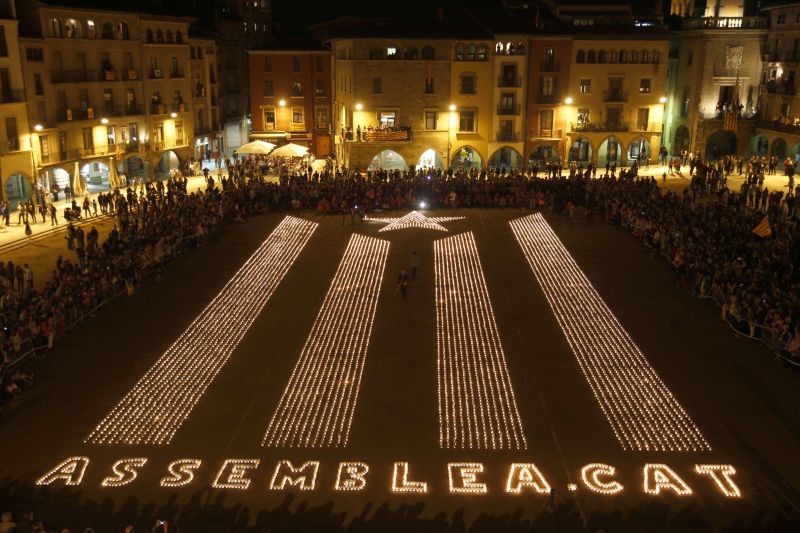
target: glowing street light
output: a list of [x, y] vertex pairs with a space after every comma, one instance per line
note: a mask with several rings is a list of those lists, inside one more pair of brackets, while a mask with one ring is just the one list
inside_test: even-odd
[[566, 99], [565, 97], [564, 103], [567, 105], [572, 105], [573, 103], [573, 98], [571, 97], [567, 97]]
[[36, 124], [34, 127], [35, 131], [37, 131], [38, 132], [43, 130], [43, 128], [42, 124]]
[[171, 118], [175, 118], [177, 117], [177, 113], [175, 112], [171, 112], [170, 115]]
[[363, 104], [359, 103], [357, 103], [355, 104], [355, 108], [358, 112], [359, 111], [363, 110]]
[[280, 99], [278, 103], [279, 105], [279, 106], [283, 107], [286, 106], [286, 101], [284, 99]]
[[102, 117], [100, 122], [105, 125], [106, 124], [108, 124], [108, 119], [104, 117], [103, 119]]
[[664, 96], [663, 96], [659, 98], [659, 102], [663, 104], [665, 104], [667, 102], [667, 98]]
[[450, 104], [449, 107], [449, 109], [451, 112], [456, 110], [457, 108], [458, 107], [454, 104]]

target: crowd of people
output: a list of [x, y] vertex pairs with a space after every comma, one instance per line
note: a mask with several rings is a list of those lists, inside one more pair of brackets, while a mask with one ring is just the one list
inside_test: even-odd
[[[576, 206], [584, 206], [589, 217], [597, 213], [610, 223], [621, 224], [671, 261], [682, 286], [719, 302], [726, 317], [740, 329], [768, 337], [776, 348], [793, 357], [800, 357], [800, 274], [795, 266], [800, 258], [797, 196], [800, 188], [770, 192], [762, 186], [766, 166], [758, 159], [741, 164], [751, 170], [739, 192], [726, 188], [727, 169], [740, 164], [731, 157], [711, 163], [690, 159], [692, 185], [678, 193], [659, 188], [655, 177], [638, 177], [636, 168], [617, 172], [612, 166], [598, 176], [598, 168], [554, 163], [519, 171], [502, 169], [376, 171], [363, 174], [331, 165], [316, 173], [311, 167], [282, 167], [278, 181], [265, 179], [270, 167], [262, 156], [228, 162], [228, 175], [208, 174], [205, 189], [188, 194], [186, 177], [181, 176], [103, 194], [98, 200], [101, 213], [114, 215], [115, 226], [102, 240], [97, 229], [69, 224], [66, 233], [67, 257], [60, 255], [48, 281], [37, 290], [30, 267], [8, 261], [0, 264], [0, 353], [5, 367], [26, 352], [50, 349], [56, 337], [111, 297], [134, 292], [137, 282], [182, 250], [198, 246], [221, 230], [223, 222], [241, 221], [249, 215], [265, 211], [313, 211], [320, 215], [363, 216], [367, 211], [430, 208], [508, 207], [552, 210], [573, 216]], [[2, 398], [13, 398], [33, 382], [33, 376], [17, 370], [3, 373]], [[767, 215], [773, 234], [767, 238], [757, 237], [751, 230]]]

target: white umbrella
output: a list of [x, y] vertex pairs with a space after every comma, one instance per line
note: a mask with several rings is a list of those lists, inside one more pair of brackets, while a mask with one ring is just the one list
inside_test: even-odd
[[73, 191], [72, 193], [73, 197], [78, 198], [82, 196], [84, 191], [83, 181], [82, 177], [80, 173], [80, 168], [79, 163], [77, 160], [75, 163], [73, 178], [73, 183], [72, 187]]
[[316, 172], [324, 172], [325, 169], [327, 165], [327, 161], [324, 159], [317, 159], [312, 162], [311, 166], [313, 171]]
[[276, 145], [271, 143], [259, 140], [255, 140], [242, 146], [235, 151], [238, 154], [256, 154], [265, 155], [270, 153], [274, 149]]
[[275, 149], [270, 155], [280, 157], [303, 157], [308, 153], [308, 148], [293, 143], [289, 143]]

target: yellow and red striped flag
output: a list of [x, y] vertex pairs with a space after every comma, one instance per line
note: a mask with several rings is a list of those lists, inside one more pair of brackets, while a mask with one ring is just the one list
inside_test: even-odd
[[772, 232], [769, 223], [768, 216], [764, 216], [762, 220], [752, 231], [757, 235], [761, 237], [766, 237], [770, 236]]

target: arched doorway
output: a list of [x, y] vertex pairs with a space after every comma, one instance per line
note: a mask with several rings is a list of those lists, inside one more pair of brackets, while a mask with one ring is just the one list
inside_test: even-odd
[[652, 160], [652, 154], [650, 144], [647, 140], [639, 136], [630, 143], [627, 152], [627, 162], [628, 166], [632, 165], [634, 161], [638, 161], [640, 165], [645, 165], [648, 159]]
[[680, 154], [684, 150], [689, 150], [690, 140], [690, 135], [689, 131], [687, 127], [682, 125], [677, 128], [675, 132], [673, 146], [672, 155], [676, 155]]
[[556, 147], [548, 143], [542, 143], [535, 147], [528, 157], [528, 164], [531, 166], [540, 166], [549, 162], [557, 161], [559, 157]]
[[408, 165], [402, 156], [398, 153], [392, 150], [387, 149], [380, 152], [371, 160], [368, 167], [368, 171], [375, 171], [380, 169], [387, 170], [391, 170], [408, 171]]
[[463, 146], [456, 151], [451, 160], [451, 168], [458, 170], [480, 169], [483, 165], [481, 156], [476, 150], [469, 146]]
[[128, 183], [132, 183], [132, 180], [137, 179], [147, 180], [147, 171], [144, 159], [138, 156], [132, 156], [123, 160], [121, 167], [117, 169], [120, 175], [120, 179], [124, 182], [123, 175], [127, 178]]
[[510, 147], [503, 147], [495, 151], [489, 161], [489, 167], [497, 169], [501, 168], [510, 169], [521, 169], [524, 165], [522, 156], [514, 149]]
[[763, 135], [755, 135], [752, 139], [750, 145], [750, 152], [752, 156], [766, 156], [768, 152], [769, 142], [767, 137]]
[[706, 145], [706, 159], [715, 160], [723, 156], [736, 153], [737, 144], [735, 134], [730, 131], [717, 131], [708, 138]]
[[782, 160], [786, 157], [787, 151], [787, 145], [786, 141], [782, 138], [776, 138], [772, 143], [770, 155]]
[[5, 183], [4, 199], [8, 204], [10, 210], [16, 210], [20, 202], [26, 202], [30, 200], [32, 196], [32, 183], [31, 178], [19, 172], [8, 177]]
[[431, 147], [421, 154], [416, 164], [416, 169], [431, 169], [440, 170], [444, 169], [444, 164], [443, 159], [439, 153]]
[[156, 168], [156, 175], [157, 179], [166, 179], [170, 177], [172, 173], [180, 168], [180, 161], [176, 153], [171, 150], [169, 150], [162, 153]]
[[598, 151], [598, 167], [603, 167], [607, 164], [612, 165], [616, 164], [619, 165], [622, 153], [622, 146], [615, 137], [611, 136], [602, 141]]
[[568, 162], [588, 163], [592, 160], [593, 154], [592, 146], [586, 138], [579, 138], [574, 141], [570, 149], [568, 157]]
[[79, 171], [84, 180], [87, 190], [91, 194], [108, 191], [110, 189], [109, 178], [109, 167], [105, 162], [99, 161], [92, 161], [83, 165]]

